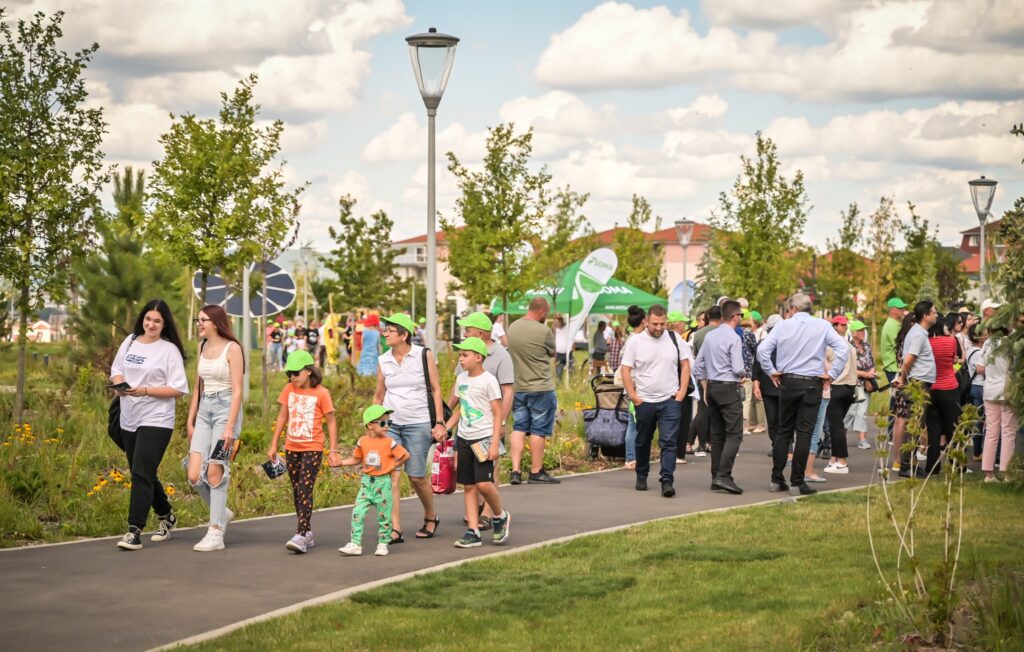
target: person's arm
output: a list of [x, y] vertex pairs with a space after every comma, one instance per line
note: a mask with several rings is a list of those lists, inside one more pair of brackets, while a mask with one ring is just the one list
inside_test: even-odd
[[380, 364], [378, 364], [377, 371], [377, 381], [372, 401], [373, 404], [378, 405], [382, 405], [386, 393], [386, 389], [384, 377]]
[[488, 460], [495, 461], [499, 458], [501, 436], [503, 428], [503, 423], [500, 419], [502, 408], [502, 401], [499, 399], [493, 399], [490, 401], [493, 419], [493, 425], [491, 443], [488, 452]]
[[729, 348], [732, 371], [738, 378], [743, 379], [747, 374], [747, 369], [743, 355], [744, 343], [739, 337], [737, 340], [733, 341]]
[[340, 461], [340, 466], [354, 466], [359, 464], [362, 460], [364, 456], [358, 442], [358, 441], [351, 454]]
[[511, 413], [514, 403], [515, 391], [513, 382], [500, 385], [502, 397], [501, 401], [502, 405], [501, 420], [503, 427]]
[[398, 445], [393, 449], [395, 458], [395, 466], [398, 467], [405, 463], [410, 457], [410, 453], [406, 449], [400, 445]]
[[434, 403], [435, 422], [432, 426], [432, 432], [433, 436], [436, 441], [442, 441], [446, 436], [447, 432], [443, 424], [443, 415], [441, 390], [437, 365], [432, 351], [427, 350], [427, 357], [429, 381], [431, 388], [431, 398]]
[[777, 387], [778, 387], [780, 374], [771, 358], [772, 354], [776, 350], [778, 343], [777, 335], [782, 324], [780, 323], [771, 331], [758, 348], [756, 353], [756, 357], [765, 374], [769, 376]]
[[706, 380], [707, 374], [706, 355], [705, 357], [706, 350], [702, 346], [696, 357], [694, 372], [695, 378], [699, 381]]
[[636, 393], [634, 384], [631, 375], [632, 368], [625, 365], [621, 365], [623, 386], [626, 393], [635, 406], [640, 406], [643, 402]]
[[847, 341], [834, 330], [830, 327], [826, 333], [826, 341], [828, 346], [832, 348], [834, 356], [829, 374], [831, 381], [835, 381], [844, 373], [847, 361], [850, 355], [850, 347]]
[[676, 401], [682, 401], [688, 395], [690, 375], [690, 363], [689, 359], [684, 359], [680, 361], [680, 380], [679, 378], [680, 387], [679, 391], [676, 395]]
[[332, 467], [336, 467], [340, 465], [341, 461], [341, 456], [337, 441], [337, 425], [334, 410], [324, 415], [327, 425], [329, 440], [328, 464]]
[[906, 385], [909, 372], [913, 365], [916, 361], [918, 356], [916, 354], [904, 353], [903, 363], [897, 375], [893, 380], [891, 384], [899, 388]]
[[455, 405], [453, 406], [451, 415], [445, 424], [446, 432], [454, 429], [458, 425], [461, 413], [461, 402], [457, 401]]
[[[199, 399], [199, 392], [195, 391], [190, 399], [188, 413], [186, 421], [186, 431], [189, 442], [191, 442], [194, 432], [194, 427], [198, 409]], [[198, 384], [198, 375], [197, 377], [197, 386]]]
[[267, 453], [268, 460], [274, 461], [277, 454], [277, 448], [279, 439], [287, 420], [288, 414], [287, 405], [281, 404], [279, 409], [279, 413], [275, 422], [271, 441]]
[[[232, 346], [228, 343], [229, 348], [228, 355], [228, 361], [231, 378], [231, 403], [222, 438], [226, 443], [234, 437], [234, 430], [242, 407], [244, 392], [243, 388], [244, 378], [244, 373], [243, 369], [244, 359], [240, 346]], [[193, 403], [197, 403], [198, 390], [193, 397]]]

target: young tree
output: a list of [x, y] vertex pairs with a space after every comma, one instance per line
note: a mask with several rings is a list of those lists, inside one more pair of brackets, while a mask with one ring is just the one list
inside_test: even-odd
[[458, 181], [462, 194], [455, 204], [461, 227], [452, 219], [441, 217], [441, 224], [448, 242], [448, 267], [460, 288], [471, 303], [488, 303], [497, 296], [505, 307], [509, 298], [532, 289], [537, 281], [534, 253], [529, 244], [539, 238], [550, 200], [547, 187], [551, 177], [544, 168], [535, 173], [530, 170], [530, 157], [532, 153], [532, 129], [517, 135], [512, 123], [490, 128], [482, 171], [473, 171], [464, 166], [452, 152], [448, 153], [448, 168]]
[[164, 242], [183, 264], [201, 273], [200, 303], [205, 305], [208, 277], [216, 268], [228, 276], [245, 265], [263, 259], [266, 242], [282, 242], [294, 225], [298, 197], [308, 184], [285, 191], [283, 161], [274, 163], [279, 153], [283, 124], [279, 119], [263, 129], [255, 125], [261, 108], [253, 102], [253, 90], [257, 83], [257, 75], [251, 75], [241, 81], [230, 97], [221, 92], [222, 105], [217, 119], [200, 119], [190, 113], [172, 117], [171, 130], [159, 137], [165, 153], [163, 160], [154, 162], [154, 175], [152, 179], [153, 215], [147, 226], [151, 236]]
[[182, 270], [173, 257], [158, 247], [146, 246], [137, 231], [144, 223], [144, 174], [142, 170], [136, 172], [128, 165], [121, 174], [114, 176], [114, 199], [116, 211], [113, 215], [102, 214], [97, 227], [102, 240], [100, 248], [77, 263], [74, 268], [82, 299], [71, 319], [71, 328], [75, 332], [78, 344], [74, 353], [77, 358], [102, 368], [108, 368], [123, 337], [132, 329], [138, 307], [147, 299], [175, 296], [181, 292], [178, 281]]
[[[907, 203], [910, 216], [910, 221], [899, 221], [899, 230], [904, 240], [904, 248], [895, 254], [894, 282], [896, 295], [903, 297], [916, 297], [925, 281], [925, 264], [929, 254], [927, 250], [931, 249], [934, 236], [928, 220], [917, 214], [916, 207], [911, 201]], [[929, 284], [934, 286], [934, 260], [931, 272], [933, 276]], [[935, 299], [934, 294], [931, 299]]]
[[106, 125], [100, 108], [85, 108], [87, 96], [83, 74], [98, 48], [97, 43], [70, 55], [58, 47], [63, 12], [48, 17], [40, 11], [27, 21], [19, 19], [16, 30], [5, 19], [0, 7], [0, 212], [0, 276], [7, 278], [17, 291], [15, 304], [19, 313], [19, 348], [14, 420], [19, 423], [23, 417], [28, 318], [49, 299], [62, 299], [69, 285], [68, 268], [86, 249], [95, 232], [94, 215], [99, 187], [108, 179], [100, 146]]
[[560, 285], [561, 273], [567, 266], [586, 257], [595, 247], [594, 231], [585, 215], [580, 212], [590, 195], [575, 193], [568, 186], [558, 190], [554, 198], [552, 210], [544, 217], [544, 224], [540, 236], [534, 241], [534, 269], [539, 285], [551, 288], [550, 303], [555, 306]]
[[721, 283], [717, 262], [712, 253], [713, 241], [716, 236], [713, 228], [707, 245], [698, 264], [698, 277], [694, 296], [691, 302], [691, 313], [697, 313], [713, 306], [721, 296], [725, 295], [725, 290]]
[[665, 289], [662, 273], [663, 269], [663, 252], [660, 247], [648, 240], [646, 228], [655, 231], [661, 230], [661, 216], [654, 216], [650, 204], [644, 197], [634, 194], [632, 198], [632, 209], [625, 227], [614, 232], [612, 246], [618, 258], [618, 266], [614, 277], [650, 294], [662, 294]]
[[802, 171], [797, 171], [791, 181], [782, 175], [776, 146], [771, 139], [757, 132], [756, 160], [741, 156], [742, 170], [734, 184], [730, 194], [720, 193], [720, 210], [712, 214], [711, 223], [720, 232], [713, 242], [713, 254], [716, 258], [723, 285], [729, 293], [747, 297], [752, 307], [773, 308], [793, 287], [796, 270], [801, 266], [800, 239], [806, 222], [808, 209]]
[[346, 310], [387, 305], [399, 290], [394, 261], [397, 251], [391, 247], [391, 232], [393, 224], [384, 211], [377, 211], [368, 219], [355, 216], [353, 212], [356, 200], [347, 194], [339, 199], [339, 228], [329, 227], [329, 233], [336, 246], [328, 255], [319, 257], [324, 267], [334, 273], [337, 278], [314, 282], [311, 287], [321, 305], [329, 305], [328, 298], [333, 294], [334, 305]]
[[889, 197], [882, 197], [878, 208], [867, 218], [867, 233], [866, 242], [868, 262], [865, 283], [863, 288], [867, 301], [867, 314], [871, 320], [873, 337], [878, 337], [877, 323], [886, 316], [886, 304], [895, 287], [894, 278], [895, 264], [894, 260], [895, 238], [899, 221], [895, 211], [893, 199]]
[[827, 239], [828, 256], [822, 260], [818, 281], [822, 305], [837, 311], [853, 310], [857, 308], [856, 292], [864, 286], [866, 269], [865, 260], [858, 250], [863, 240], [864, 220], [856, 203], [851, 203], [846, 211], [841, 212], [842, 221], [837, 240]]
[[935, 265], [935, 281], [939, 300], [948, 308], [954, 308], [964, 304], [968, 287], [968, 280], [966, 274], [960, 268], [961, 259], [957, 253], [958, 249], [954, 247], [945, 247], [936, 242], [934, 247]]

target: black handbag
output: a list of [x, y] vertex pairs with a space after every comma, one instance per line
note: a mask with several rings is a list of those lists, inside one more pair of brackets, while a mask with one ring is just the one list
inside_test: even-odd
[[[108, 436], [119, 449], [126, 451], [125, 445], [122, 437], [120, 425], [120, 416], [121, 412], [120, 405], [120, 397], [115, 396], [112, 400], [108, 408], [108, 425], [107, 432]], [[133, 334], [128, 346], [127, 352], [137, 336]]]

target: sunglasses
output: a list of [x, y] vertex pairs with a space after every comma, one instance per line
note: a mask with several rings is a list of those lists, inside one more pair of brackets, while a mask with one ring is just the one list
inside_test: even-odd
[[372, 422], [370, 423], [375, 423], [379, 425], [383, 428], [389, 428], [392, 424], [392, 420], [388, 420], [384, 419], [386, 420], [381, 420]]
[[286, 377], [291, 378], [299, 376], [303, 370], [298, 370], [300, 371], [286, 371]]

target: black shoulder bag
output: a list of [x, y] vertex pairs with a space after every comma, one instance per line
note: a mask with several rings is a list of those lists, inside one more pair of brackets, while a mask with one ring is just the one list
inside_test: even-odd
[[[673, 330], [669, 330], [668, 333], [676, 350], [677, 372], [677, 377], [681, 377], [682, 371], [681, 361], [679, 357], [680, 355], [680, 351], [676, 334]], [[689, 390], [686, 396], [692, 396], [697, 388], [692, 381], [692, 372], [691, 377], [688, 382]]]
[[[120, 422], [120, 416], [121, 412], [120, 405], [120, 397], [115, 396], [112, 400], [108, 408], [108, 424], [107, 433], [109, 437], [117, 447], [123, 451], [126, 450], [121, 433]], [[126, 350], [126, 355], [137, 336], [133, 334]]]
[[[430, 349], [423, 346], [422, 355], [422, 365], [425, 381], [427, 396], [428, 409], [432, 428], [438, 421], [434, 404], [431, 384], [429, 374], [428, 359], [427, 354]], [[443, 420], [446, 425], [453, 412], [451, 407], [442, 399]], [[451, 436], [451, 431], [449, 430], [447, 435]]]

